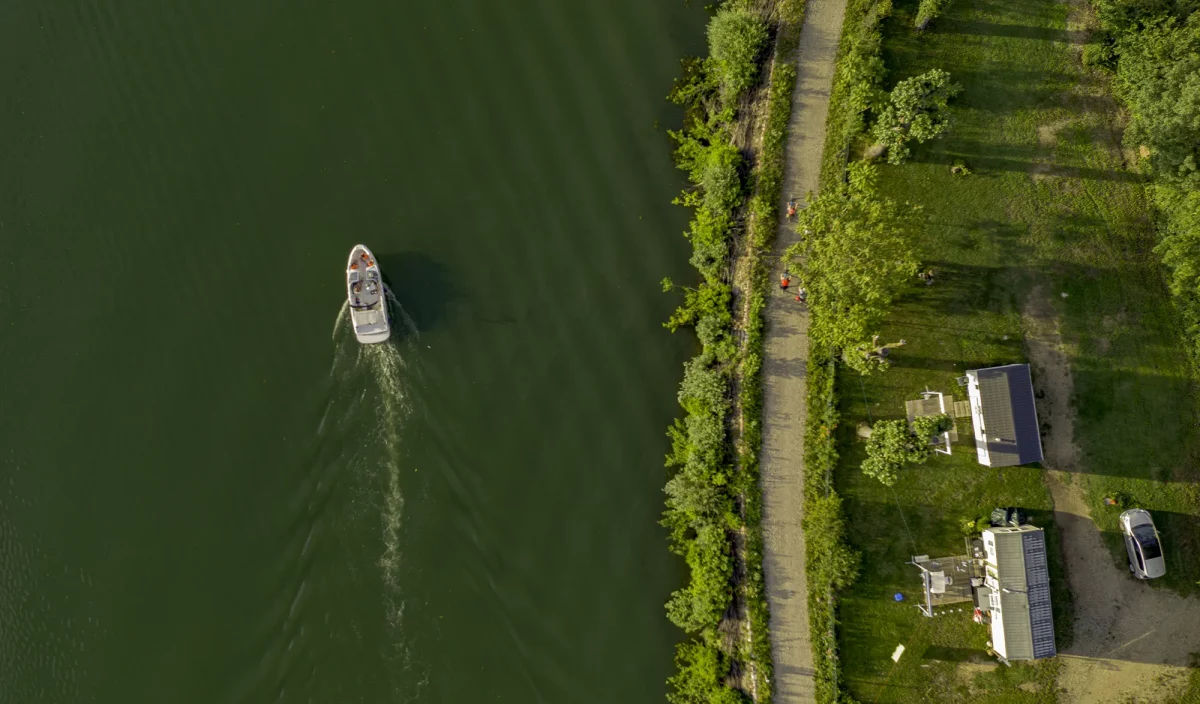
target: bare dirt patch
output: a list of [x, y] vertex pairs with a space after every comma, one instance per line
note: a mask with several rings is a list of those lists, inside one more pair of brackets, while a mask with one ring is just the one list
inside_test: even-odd
[[1192, 652], [1200, 652], [1200, 600], [1185, 598], [1141, 582], [1114, 565], [1098, 529], [1089, 517], [1083, 493], [1087, 475], [1082, 472], [1079, 453], [1074, 441], [1073, 386], [1068, 354], [1062, 340], [1052, 295], [1040, 286], [1031, 293], [1023, 312], [1028, 352], [1034, 371], [1039, 416], [1045, 433], [1046, 479], [1055, 507], [1055, 519], [1060, 531], [1069, 585], [1074, 597], [1074, 642], [1059, 655], [1063, 662], [1059, 683], [1064, 703], [1097, 704], [1162, 701], [1178, 694], [1187, 681]]
[[1039, 145], [1046, 148], [1053, 147], [1057, 141], [1057, 134], [1060, 130], [1072, 123], [1070, 119], [1056, 121], [1048, 124], [1042, 125], [1037, 128]]
[[967, 687], [972, 695], [976, 693], [975, 680], [978, 675], [984, 674], [992, 672], [1000, 666], [993, 661], [983, 661], [969, 660], [958, 664], [955, 672], [958, 683], [963, 686]]

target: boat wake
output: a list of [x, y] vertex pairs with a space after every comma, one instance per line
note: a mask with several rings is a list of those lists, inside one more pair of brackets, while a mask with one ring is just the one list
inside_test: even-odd
[[[336, 317], [332, 336], [335, 347], [333, 377], [336, 385], [349, 389], [357, 387], [358, 391], [350, 394], [359, 400], [355, 418], [372, 418], [366, 429], [360, 425], [354, 434], [363, 433], [357, 464], [363, 471], [354, 478], [363, 485], [372, 513], [378, 510], [382, 549], [377, 560], [383, 591], [384, 615], [393, 638], [389, 654], [402, 667], [396, 671], [412, 672], [411, 654], [402, 629], [405, 607], [402, 575], [405, 500], [401, 483], [402, 465], [406, 464], [405, 430], [413, 411], [411, 395], [420, 373], [409, 361], [415, 358], [418, 334], [415, 324], [391, 292], [387, 291], [387, 307], [394, 322], [390, 341], [374, 344], [359, 344], [355, 338], [349, 319], [347, 302], [343, 304]], [[412, 692], [398, 692], [401, 700], [408, 700]]]
[[[398, 591], [399, 584], [401, 523], [404, 505], [399, 476], [402, 455], [401, 428], [411, 412], [405, 381], [406, 362], [395, 345], [386, 343], [363, 346], [362, 355], [380, 394], [380, 420], [378, 435], [384, 450], [384, 490], [382, 510], [383, 543], [384, 551], [379, 561], [385, 584], [391, 592]], [[403, 608], [398, 605], [388, 617], [397, 624]]]

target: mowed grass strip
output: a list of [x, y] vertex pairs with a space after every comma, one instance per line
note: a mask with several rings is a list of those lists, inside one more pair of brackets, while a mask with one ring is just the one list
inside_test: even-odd
[[[1192, 592], [1200, 573], [1200, 495], [1197, 490], [1196, 415], [1191, 379], [1158, 259], [1142, 180], [1125, 168], [1120, 129], [1104, 78], [1082, 67], [1077, 56], [1085, 33], [1068, 29], [1069, 5], [1051, 0], [959, 0], [923, 34], [911, 29], [917, 2], [901, 0], [885, 31], [886, 86], [933, 68], [945, 68], [965, 89], [953, 104], [955, 123], [945, 138], [916, 148], [909, 164], [881, 167], [883, 195], [922, 204], [926, 221], [917, 246], [936, 278], [933, 287], [914, 281], [882, 330], [886, 342], [904, 338], [908, 345], [893, 351], [891, 370], [865, 379], [844, 372], [837, 381], [843, 416], [837, 484], [846, 501], [850, 540], [863, 554], [863, 572], [840, 603], [842, 661], [849, 693], [863, 702], [955, 701], [1006, 702], [1054, 701], [1055, 662], [1000, 668], [984, 656], [987, 628], [972, 623], [967, 612], [924, 619], [913, 606], [921, 591], [915, 569], [905, 563], [913, 554], [948, 555], [962, 551], [961, 518], [978, 518], [997, 506], [1023, 506], [1049, 538], [1059, 641], [1070, 640], [1069, 600], [1048, 493], [1038, 467], [990, 469], [975, 462], [969, 419], [959, 419], [960, 442], [951, 457], [940, 456], [903, 474], [893, 490], [860, 475], [865, 443], [855, 437], [857, 424], [904, 416], [904, 403], [928, 388], [964, 397], [955, 381], [966, 369], [1026, 361], [1022, 314], [1032, 291], [1054, 298], [1074, 379], [1074, 438], [1080, 460], [1075, 480], [1083, 483], [1094, 517], [1111, 545], [1115, 567], [1126, 568], [1115, 518], [1121, 509], [1104, 506], [1102, 498], [1120, 493], [1153, 512], [1164, 537], [1169, 574], [1152, 587]], [[898, 663], [889, 658], [898, 643], [908, 648]], [[965, 164], [971, 175], [951, 175], [953, 164]], [[1086, 18], [1072, 16], [1071, 28]]]

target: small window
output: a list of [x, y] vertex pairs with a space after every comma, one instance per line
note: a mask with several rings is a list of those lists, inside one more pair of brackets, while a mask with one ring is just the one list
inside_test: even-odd
[[1136, 545], [1134, 551], [1138, 565], [1139, 569], [1145, 571], [1144, 561], [1143, 563], [1142, 549], [1140, 545]]

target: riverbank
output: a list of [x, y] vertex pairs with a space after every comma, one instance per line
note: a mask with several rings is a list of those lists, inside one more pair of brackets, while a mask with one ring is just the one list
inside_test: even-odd
[[671, 530], [672, 550], [685, 558], [691, 571], [688, 585], [673, 594], [667, 605], [669, 618], [691, 636], [677, 647], [677, 674], [670, 679], [670, 701], [772, 701], [773, 674], [762, 568], [761, 503], [757, 459], [761, 442], [763, 315], [769, 286], [771, 246], [778, 220], [785, 143], [796, 73], [788, 58], [794, 54], [803, 17], [803, 0], [730, 0], [720, 7], [709, 28], [710, 57], [684, 61], [685, 72], [670, 96], [687, 110], [683, 130], [671, 133], [677, 144], [677, 162], [694, 184], [676, 202], [696, 210], [687, 235], [693, 246], [692, 262], [702, 278], [697, 287], [682, 287], [685, 302], [667, 324], [668, 328], [694, 327], [702, 348], [686, 365], [678, 399], [686, 414], [669, 429], [673, 449], [666, 462], [671, 471], [664, 525]]

